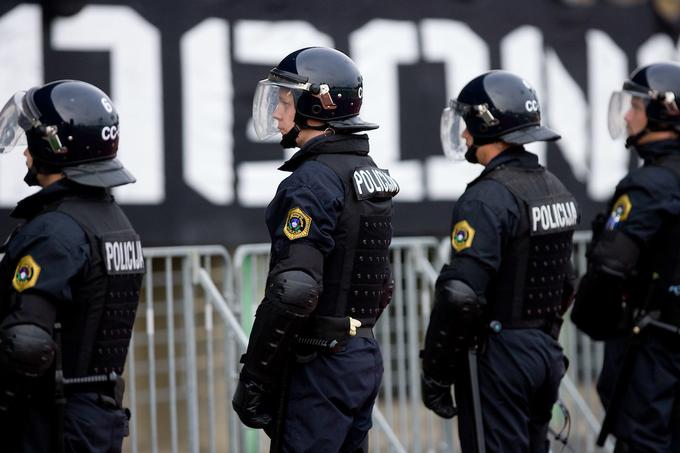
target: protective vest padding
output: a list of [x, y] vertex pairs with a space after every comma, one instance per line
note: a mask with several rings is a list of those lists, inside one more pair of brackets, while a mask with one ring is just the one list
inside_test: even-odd
[[118, 205], [114, 203], [112, 198], [96, 199], [68, 198], [57, 205], [55, 210], [71, 216], [83, 229], [87, 235], [91, 250], [90, 261], [73, 286], [74, 303], [59, 314], [63, 328], [62, 339], [64, 376], [71, 377], [108, 373], [112, 371], [122, 374], [128, 350], [140, 296], [140, 290], [145, 269], [139, 237]]
[[[661, 319], [665, 322], [680, 326], [680, 215], [676, 215], [665, 222], [660, 230], [652, 239], [647, 247], [643, 247], [643, 251], [638, 262], [638, 274], [642, 279], [635, 284], [644, 289], [634, 296], [637, 303], [643, 303], [643, 299], [650, 290], [650, 285], [655, 285], [651, 289], [652, 293], [651, 300], [655, 304], [649, 308], [661, 310]], [[654, 164], [670, 170], [677, 177], [678, 185], [678, 193], [680, 193], [680, 155], [671, 155], [658, 160]], [[655, 271], [659, 278], [653, 281], [651, 276]]]
[[489, 286], [487, 293], [491, 319], [500, 321], [504, 328], [539, 328], [550, 329], [553, 320], [560, 316], [564, 283], [568, 277], [569, 263], [572, 251], [572, 236], [579, 218], [575, 199], [552, 173], [541, 167], [534, 169], [502, 166], [486, 175], [481, 179], [492, 179], [504, 185], [515, 197], [520, 208], [519, 228], [515, 236], [509, 240], [503, 251], [500, 269]]
[[[343, 153], [341, 154], [320, 154], [312, 158], [331, 168], [341, 179], [345, 188], [344, 201], [344, 208], [334, 232], [335, 247], [325, 259], [323, 281], [323, 291], [315, 314], [322, 316], [349, 316], [362, 322], [365, 327], [373, 326], [389, 301], [391, 281], [391, 271], [389, 259], [389, 250], [392, 234], [392, 203], [391, 198], [396, 191], [383, 190], [375, 191], [371, 197], [366, 197], [366, 192], [357, 193], [353, 176], [355, 171], [360, 168], [367, 172], [369, 167], [378, 169], [370, 156]], [[383, 188], [388, 189], [389, 185], [386, 181]]]

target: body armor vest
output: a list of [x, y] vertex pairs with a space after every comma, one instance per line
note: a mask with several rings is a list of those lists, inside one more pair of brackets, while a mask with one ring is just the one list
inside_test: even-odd
[[497, 181], [507, 188], [515, 197], [520, 208], [519, 229], [503, 248], [500, 269], [489, 286], [486, 294], [490, 309], [490, 319], [500, 321], [504, 328], [534, 328], [551, 329], [553, 321], [560, 316], [564, 281], [568, 276], [572, 247], [572, 237], [579, 217], [575, 199], [555, 176], [544, 168], [526, 168], [501, 166], [483, 177]]
[[[632, 294], [634, 306], [641, 307], [645, 306], [648, 298], [651, 310], [661, 310], [661, 320], [670, 323], [680, 326], [680, 214], [676, 214], [665, 221], [659, 231], [653, 237], [647, 246], [643, 248], [637, 266], [637, 276], [635, 284], [630, 287], [640, 289]], [[657, 160], [652, 164], [670, 170], [675, 175], [678, 183], [677, 193], [680, 192], [680, 155], [670, 155]]]
[[362, 326], [368, 327], [373, 326], [391, 298], [392, 285], [389, 251], [392, 234], [392, 198], [399, 190], [398, 185], [386, 170], [379, 169], [368, 155], [340, 154], [320, 154], [312, 158], [330, 167], [341, 179], [345, 188], [344, 207], [333, 235], [335, 247], [325, 259], [323, 278], [323, 291], [314, 315], [342, 317], [349, 316], [362, 322]]
[[91, 251], [90, 260], [72, 284], [73, 303], [58, 314], [62, 326], [63, 372], [67, 378], [111, 373], [122, 374], [130, 342], [145, 266], [140, 239], [123, 212], [111, 197], [87, 199], [76, 197], [63, 200], [53, 209], [71, 216], [82, 227], [87, 236]]

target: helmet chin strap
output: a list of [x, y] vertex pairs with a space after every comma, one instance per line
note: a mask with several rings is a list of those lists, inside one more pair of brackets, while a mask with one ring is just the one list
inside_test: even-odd
[[27, 172], [23, 179], [26, 184], [30, 187], [37, 186], [41, 185], [40, 184], [37, 177], [38, 172], [34, 165], [32, 165], [27, 171]]
[[298, 147], [296, 140], [303, 129], [309, 129], [319, 131], [323, 131], [325, 136], [333, 135], [335, 134], [335, 130], [324, 123], [318, 126], [314, 126], [307, 124], [307, 120], [296, 113], [294, 125], [289, 132], [282, 135], [282, 139], [279, 144], [285, 149]]
[[479, 163], [478, 159], [476, 155], [478, 149], [478, 145], [473, 144], [469, 146], [468, 146], [467, 150], [464, 156], [466, 160], [467, 161], [474, 164]]
[[282, 139], [279, 144], [285, 149], [294, 148], [298, 146], [296, 140], [300, 133], [301, 129], [296, 122], [294, 124], [290, 131], [282, 135]]
[[639, 140], [646, 134], [651, 131], [646, 125], [645, 128], [638, 133], [627, 137], [625, 144], [626, 148], [632, 148], [636, 147], [639, 143]]

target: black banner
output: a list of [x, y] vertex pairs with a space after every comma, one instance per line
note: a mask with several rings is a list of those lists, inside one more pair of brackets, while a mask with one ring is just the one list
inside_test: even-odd
[[[121, 115], [121, 141], [119, 157], [139, 181], [115, 193], [147, 245], [222, 243], [229, 246], [268, 240], [263, 211], [285, 173], [275, 170], [286, 157], [277, 143], [257, 143], [251, 125], [251, 103], [255, 85], [288, 52], [310, 45], [333, 46], [352, 57], [364, 75], [364, 119], [381, 125], [371, 136], [371, 156], [400, 184], [396, 202], [395, 235], [448, 235], [451, 208], [467, 183], [481, 171], [481, 166], [446, 161], [438, 139], [441, 108], [473, 77], [488, 69], [501, 68], [518, 73], [537, 89], [545, 122], [563, 135], [561, 142], [529, 146], [577, 197], [583, 214], [583, 229], [629, 167], [637, 164], [637, 158], [607, 135], [606, 116], [609, 95], [640, 64], [677, 58], [676, 36], [671, 36], [648, 5], [624, 7], [607, 4], [575, 7], [548, 0], [430, 0], [423, 2], [396, 0], [346, 1], [285, 1], [152, 0], [109, 2], [54, 1], [38, 3], [4, 2], [0, 8], [0, 51], [4, 68], [0, 75], [0, 97], [9, 98], [15, 91], [56, 79], [69, 78], [86, 80], [109, 92]], [[0, 156], [0, 231], [7, 232], [15, 222], [6, 215], [18, 199], [30, 193], [21, 182], [25, 168], [22, 155]]]

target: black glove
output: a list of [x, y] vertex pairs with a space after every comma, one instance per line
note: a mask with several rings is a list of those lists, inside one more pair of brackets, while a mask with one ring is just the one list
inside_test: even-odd
[[263, 429], [271, 425], [273, 420], [273, 395], [266, 390], [264, 386], [248, 378], [241, 375], [235, 392], [232, 401], [232, 407], [238, 415], [243, 424], [254, 429]]
[[451, 393], [451, 385], [441, 383], [429, 377], [425, 373], [421, 373], [421, 395], [424, 405], [441, 417], [450, 419], [457, 415], [457, 410], [454, 405]]

